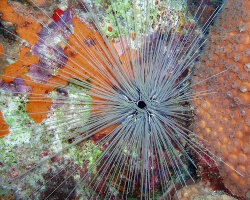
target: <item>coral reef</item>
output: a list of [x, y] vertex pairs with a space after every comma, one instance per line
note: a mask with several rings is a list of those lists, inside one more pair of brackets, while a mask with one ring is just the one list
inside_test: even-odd
[[[195, 126], [194, 130], [202, 140], [204, 145], [209, 149], [223, 161], [219, 165], [219, 171], [224, 181], [225, 186], [234, 194], [240, 196], [245, 199], [250, 198], [249, 187], [250, 189], [249, 158], [249, 144], [250, 138], [249, 131], [250, 111], [249, 107], [250, 103], [250, 97], [249, 93], [250, 85], [249, 81], [250, 51], [249, 47], [250, 41], [249, 31], [250, 17], [249, 12], [250, 2], [241, 0], [229, 0], [223, 9], [214, 26], [211, 30], [210, 36], [197, 70], [194, 79], [194, 91], [204, 91], [208, 94], [194, 101], [196, 109]], [[195, 85], [195, 83], [205, 79], [200, 85]]]
[[[199, 27], [187, 37], [188, 29], [196, 26], [186, 13], [187, 5], [179, 3], [185, 1], [172, 1], [168, 11], [163, 1], [154, 1], [147, 6], [143, 0], [131, 1], [105, 1], [95, 0], [92, 6], [105, 15], [102, 19], [101, 28], [111, 41], [105, 41], [99, 27], [95, 26], [92, 18], [86, 18], [89, 14], [85, 4], [74, 1], [62, 1], [54, 8], [51, 0], [47, 1], [28, 0], [28, 7], [18, 2], [4, 0], [0, 8], [2, 26], [14, 33], [18, 37], [13, 37], [7, 32], [1, 32], [3, 37], [10, 38], [9, 43], [20, 37], [25, 39], [16, 45], [20, 48], [20, 58], [9, 63], [1, 76], [0, 89], [0, 136], [6, 136], [0, 139], [0, 172], [5, 174], [0, 183], [0, 198], [2, 188], [5, 192], [11, 189], [4, 185], [11, 179], [15, 179], [31, 168], [36, 168], [19, 183], [13, 184], [14, 196], [59, 199], [69, 197], [69, 199], [84, 199], [101, 197], [123, 198], [132, 196], [138, 198], [150, 198], [151, 191], [156, 199], [164, 192], [166, 198], [170, 196], [169, 189], [176, 191], [175, 184], [183, 186], [187, 177], [192, 178], [192, 173], [188, 165], [193, 161], [198, 163], [198, 178], [214, 184], [209, 188], [201, 184], [189, 186], [178, 191], [175, 199], [224, 199], [231, 200], [235, 199], [220, 193], [213, 193], [212, 190], [225, 189], [220, 185], [222, 181], [232, 194], [241, 195], [240, 191], [244, 191], [244, 198], [248, 197], [249, 175], [247, 171], [249, 151], [249, 94], [249, 17], [246, 13], [249, 3], [238, 0], [234, 2], [230, 0], [211, 32], [209, 42], [195, 75], [193, 82], [204, 80], [201, 85], [193, 87], [194, 91], [208, 90], [217, 94], [201, 96], [193, 102], [196, 109], [194, 129], [206, 147], [227, 164], [221, 162], [219, 166], [204, 154], [199, 155], [198, 159], [194, 158], [195, 153], [189, 157], [190, 152], [187, 147], [192, 139], [189, 128], [192, 127], [189, 116], [192, 110], [189, 101], [186, 97], [179, 104], [175, 99], [181, 97], [190, 83], [192, 67], [177, 71], [183, 60], [192, 62], [185, 55], [192, 43], [192, 38], [205, 36]], [[153, 115], [144, 109], [145, 120], [138, 124], [150, 124], [139, 134], [133, 135], [135, 131], [131, 127], [118, 130], [121, 123], [134, 124], [137, 118], [139, 103], [147, 104], [141, 100], [142, 92], [131, 79], [134, 75], [133, 62], [139, 65], [144, 62], [151, 62], [150, 57], [156, 49], [160, 56], [156, 60], [164, 58], [162, 68], [167, 67], [158, 74], [164, 81], [166, 77], [172, 78], [175, 72], [181, 72], [167, 88], [171, 91], [171, 85], [181, 93], [172, 97], [173, 112], [154, 112], [163, 117], [167, 116], [172, 120], [154, 135], [150, 125]], [[207, 1], [210, 5], [199, 25], [203, 25], [214, 9], [217, 1]], [[160, 30], [164, 20], [174, 25], [168, 30], [171, 37], [162, 39], [167, 30]], [[133, 26], [137, 26], [139, 33], [143, 33], [147, 23], [150, 23], [146, 38], [141, 38], [133, 32]], [[132, 99], [124, 90], [123, 84], [131, 81]], [[51, 7], [48, 19], [36, 6]], [[142, 138], [149, 141], [154, 141], [152, 147], [146, 145], [144, 151]], [[84, 12], [81, 16], [72, 5], [79, 5]], [[141, 16], [147, 12], [143, 9], [149, 9], [149, 22]], [[135, 96], [135, 104], [125, 111], [127, 104], [132, 102]], [[124, 119], [134, 105], [136, 111]], [[134, 14], [143, 19], [136, 24]], [[158, 103], [153, 95], [149, 104]], [[159, 44], [167, 47], [160, 53]], [[112, 118], [117, 113], [121, 114], [120, 119]], [[132, 182], [133, 171], [138, 175]], [[5, 50], [0, 46], [0, 57]], [[161, 62], [153, 64], [156, 70]], [[174, 126], [180, 122], [182, 129]], [[230, 26], [224, 22], [228, 17]], [[117, 132], [126, 130], [116, 137]], [[39, 167], [40, 160], [46, 160]], [[212, 75], [222, 72], [218, 77]], [[135, 117], [134, 121], [125, 121]], [[86, 130], [86, 123], [91, 130]], [[161, 133], [165, 137], [158, 138]], [[141, 155], [145, 150], [146, 156]], [[118, 18], [114, 19], [114, 12]], [[196, 50], [192, 56], [200, 51]], [[73, 144], [78, 140], [82, 142]], [[141, 52], [145, 57], [141, 58]]]

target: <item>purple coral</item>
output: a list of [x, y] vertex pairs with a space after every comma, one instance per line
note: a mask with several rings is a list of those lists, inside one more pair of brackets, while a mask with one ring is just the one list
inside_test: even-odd
[[1, 89], [6, 92], [12, 94], [19, 93], [23, 94], [27, 94], [31, 92], [31, 88], [30, 86], [26, 86], [24, 80], [20, 77], [15, 78], [12, 82], [9, 83], [1, 81], [0, 82], [0, 89]]
[[39, 41], [33, 46], [32, 50], [35, 55], [40, 59], [37, 65], [32, 65], [29, 71], [28, 76], [32, 78], [34, 81], [39, 82], [39, 81], [46, 82], [51, 78], [54, 72], [58, 69], [62, 68], [65, 64], [67, 60], [67, 57], [61, 45], [62, 43], [66, 43], [69, 36], [72, 32], [71, 29], [73, 25], [72, 18], [70, 12], [70, 10], [66, 10], [57, 22], [51, 22], [47, 27], [43, 27], [39, 34]]

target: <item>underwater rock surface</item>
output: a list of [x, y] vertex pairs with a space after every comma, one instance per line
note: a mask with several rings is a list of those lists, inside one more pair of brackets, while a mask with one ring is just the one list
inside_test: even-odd
[[173, 199], [174, 200], [180, 200], [178, 199], [185, 200], [236, 200], [236, 199], [227, 195], [222, 192], [215, 192], [208, 187], [210, 186], [206, 186], [199, 183], [196, 183], [198, 184], [188, 186], [181, 189], [177, 191]]

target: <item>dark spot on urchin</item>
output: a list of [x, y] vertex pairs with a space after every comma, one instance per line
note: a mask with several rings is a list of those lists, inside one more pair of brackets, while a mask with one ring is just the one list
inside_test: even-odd
[[137, 106], [141, 109], [147, 108], [145, 107], [147, 106], [146, 103], [144, 101], [141, 100], [137, 102]]
[[[74, 189], [76, 185], [74, 178], [68, 173], [65, 173], [64, 169], [62, 172], [56, 175], [56, 174], [50, 172], [43, 174], [44, 181], [46, 182], [44, 190], [41, 190], [41, 194], [40, 199], [44, 199], [48, 197], [49, 195], [49, 199], [52, 200], [58, 200], [65, 199], [68, 197], [69, 200], [74, 200], [76, 197], [76, 193]], [[60, 186], [58, 189], [57, 187], [60, 185]], [[71, 191], [74, 190], [73, 192]]]
[[69, 144], [73, 143], [74, 139], [75, 138], [71, 138], [67, 140]]

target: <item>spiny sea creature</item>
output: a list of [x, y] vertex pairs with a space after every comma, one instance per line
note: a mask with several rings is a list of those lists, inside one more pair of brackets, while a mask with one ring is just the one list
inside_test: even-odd
[[[25, 23], [24, 17], [20, 18], [26, 26], [42, 27], [39, 33], [29, 32], [30, 37], [23, 36], [18, 26], [16, 36], [22, 42], [19, 61], [7, 67], [2, 76], [0, 106], [3, 118], [1, 122], [11, 132], [1, 140], [1, 184], [4, 190], [13, 189], [16, 199], [125, 199], [130, 198], [155, 199], [164, 194], [164, 198], [172, 199], [170, 189], [176, 190], [176, 183], [184, 187], [187, 178], [196, 181], [187, 166], [196, 164], [190, 155], [190, 149], [209, 165], [210, 162], [223, 163], [237, 174], [242, 175], [200, 143], [200, 138], [191, 130], [194, 111], [190, 101], [208, 95], [217, 95], [215, 90], [201, 90], [193, 94], [192, 88], [224, 72], [219, 72], [196, 82], [192, 82], [196, 64], [206, 40], [205, 33], [222, 7], [217, 8], [201, 27], [199, 21], [206, 7], [201, 1], [195, 14], [191, 16], [183, 11], [183, 1], [148, 1], [144, 0], [128, 1], [104, 1], [84, 2], [79, 0], [70, 2], [81, 9], [69, 8], [65, 9], [65, 5], [57, 5], [63, 13], [51, 15], [43, 8], [36, 7], [43, 15], [43, 20], [31, 13], [29, 17], [29, 23]], [[25, 13], [23, 6], [19, 6], [19, 12]], [[3, 5], [9, 9], [7, 1], [3, 1]], [[107, 15], [103, 19], [99, 14]], [[29, 0], [35, 6], [35, 1]], [[3, 12], [3, 18], [8, 14]], [[115, 35], [109, 34], [115, 30]], [[0, 131], [6, 134], [6, 129]], [[184, 22], [187, 17], [192, 18]]]

